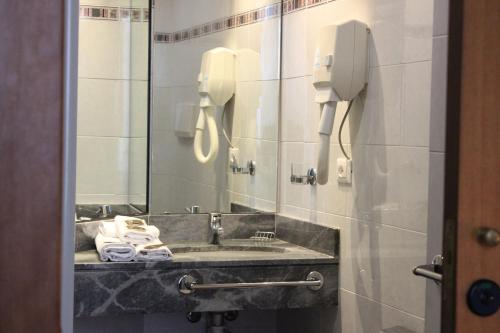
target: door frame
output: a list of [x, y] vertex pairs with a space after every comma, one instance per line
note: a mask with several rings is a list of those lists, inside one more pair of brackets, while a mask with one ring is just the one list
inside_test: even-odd
[[461, 72], [462, 50], [463, 0], [449, 0], [449, 24], [447, 70], [447, 85], [446, 108], [445, 164], [443, 234], [443, 272], [441, 318], [441, 333], [455, 333], [455, 320], [456, 260], [456, 250], [458, 207], [458, 179], [460, 118]]
[[63, 90], [63, 142], [62, 209], [62, 233], [61, 256], [61, 307], [60, 311], [61, 319], [61, 333], [73, 332], [74, 302], [74, 275], [75, 223], [76, 171], [77, 127], [77, 94], [78, 72], [78, 40], [79, 18], [79, 0], [65, 0], [64, 35], [64, 54], [63, 59], [64, 63]]

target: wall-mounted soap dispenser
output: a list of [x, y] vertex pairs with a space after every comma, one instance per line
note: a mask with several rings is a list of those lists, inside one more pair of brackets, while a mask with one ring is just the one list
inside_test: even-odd
[[[202, 57], [201, 69], [198, 77], [200, 101], [200, 111], [196, 126], [194, 145], [194, 152], [195, 156], [200, 163], [208, 163], [214, 161], [218, 155], [219, 145], [218, 131], [215, 117], [217, 107], [224, 107], [234, 94], [235, 86], [235, 59], [236, 53], [229, 49], [220, 47], [205, 52]], [[202, 150], [203, 142], [203, 132], [205, 128], [205, 122], [207, 126], [210, 140], [210, 146], [208, 154], [205, 156]]]
[[319, 127], [320, 142], [317, 169], [317, 183], [323, 185], [328, 182], [329, 174], [329, 148], [336, 108], [339, 101], [352, 101], [366, 85], [367, 81], [368, 52], [367, 48], [368, 34], [368, 28], [364, 23], [352, 20], [341, 24], [326, 26], [322, 28], [317, 39], [313, 73], [313, 84], [316, 90], [315, 101], [321, 105], [321, 115]]

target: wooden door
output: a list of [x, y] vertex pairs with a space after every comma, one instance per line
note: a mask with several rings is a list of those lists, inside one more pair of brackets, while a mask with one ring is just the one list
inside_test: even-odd
[[500, 284], [500, 246], [486, 246], [479, 243], [476, 234], [479, 227], [486, 227], [500, 230], [500, 34], [500, 1], [484, 0], [451, 0], [450, 5], [450, 28], [448, 94], [447, 145], [445, 209], [445, 233], [444, 237], [445, 257], [443, 293], [443, 332], [471, 333], [476, 332], [498, 332], [500, 328], [500, 312], [486, 317], [482, 317], [472, 312], [467, 304], [467, 293], [474, 282], [481, 279], [488, 279]]
[[64, 0], [15, 1], [9, 0], [0, 0], [0, 245], [0, 332], [60, 332], [60, 316], [62, 195], [63, 155], [63, 72]]

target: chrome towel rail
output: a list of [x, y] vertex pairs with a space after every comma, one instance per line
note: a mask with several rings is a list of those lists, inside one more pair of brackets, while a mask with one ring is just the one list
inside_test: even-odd
[[254, 282], [232, 283], [218, 283], [208, 284], [198, 283], [194, 277], [190, 275], [185, 275], [180, 278], [178, 282], [178, 288], [181, 294], [191, 294], [197, 290], [220, 289], [236, 289], [257, 288], [280, 287], [294, 287], [305, 286], [312, 290], [317, 290], [321, 289], [324, 283], [324, 279], [321, 273], [312, 270], [307, 276], [305, 280], [301, 281], [286, 281], [264, 282]]

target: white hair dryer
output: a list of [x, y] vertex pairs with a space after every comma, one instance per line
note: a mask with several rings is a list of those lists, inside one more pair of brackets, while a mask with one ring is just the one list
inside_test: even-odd
[[328, 182], [329, 174], [329, 157], [330, 137], [332, 133], [337, 102], [351, 100], [355, 98], [364, 87], [367, 82], [367, 47], [368, 27], [363, 23], [356, 21], [349, 21], [341, 24], [327, 26], [321, 29], [317, 40], [314, 63], [313, 76], [313, 84], [316, 90], [315, 101], [321, 105], [321, 115], [318, 132], [320, 137], [317, 170], [317, 183], [323, 185]]
[[[201, 69], [198, 77], [200, 101], [200, 111], [196, 126], [194, 142], [194, 153], [197, 160], [201, 163], [209, 163], [215, 160], [218, 154], [219, 146], [218, 130], [215, 118], [217, 107], [224, 107], [234, 94], [235, 86], [235, 52], [226, 48], [219, 47], [205, 52], [202, 57]], [[202, 149], [203, 145], [203, 133], [205, 129], [205, 123], [207, 124], [210, 142], [208, 154], [205, 156]]]

